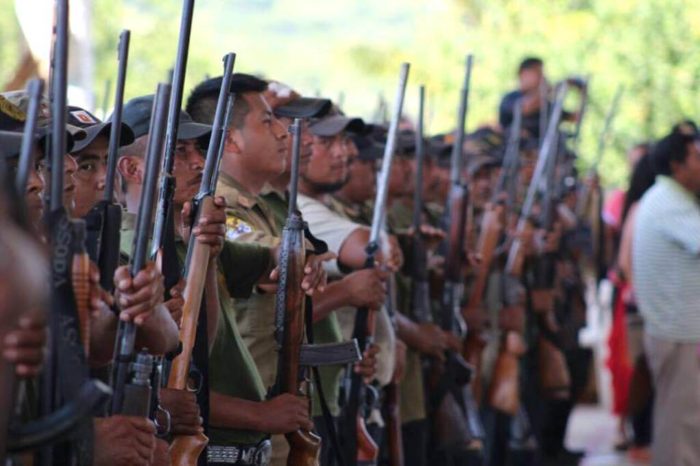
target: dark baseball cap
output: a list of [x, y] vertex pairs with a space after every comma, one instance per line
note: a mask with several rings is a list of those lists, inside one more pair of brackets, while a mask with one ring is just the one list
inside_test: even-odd
[[274, 114], [278, 117], [295, 118], [320, 118], [326, 115], [330, 110], [332, 105], [330, 99], [323, 99], [303, 97], [299, 97], [273, 109]]
[[[25, 122], [30, 100], [30, 96], [26, 90], [19, 90], [5, 92], [1, 94], [2, 99], [4, 108], [3, 112], [9, 112], [15, 119], [21, 114], [21, 121]], [[39, 134], [46, 135], [51, 132], [51, 106], [49, 100], [44, 96], [42, 96], [39, 103], [37, 123]], [[70, 141], [78, 141], [84, 139], [86, 135], [85, 131], [81, 128], [73, 125], [66, 121], [66, 130], [69, 135]], [[8, 127], [0, 126], [0, 130], [18, 131], [22, 131], [24, 127], [16, 128], [11, 125]], [[71, 147], [72, 142], [66, 144]], [[6, 104], [13, 104], [11, 107]], [[17, 109], [21, 112], [17, 114]]]
[[427, 139], [426, 154], [434, 159], [436, 163], [439, 167], [448, 168], [451, 166], [451, 157], [453, 149], [452, 134], [438, 134]]
[[[86, 138], [76, 142], [72, 150], [74, 153], [80, 151], [93, 142], [98, 136], [103, 135], [109, 137], [113, 123], [110, 121], [103, 122], [86, 110], [82, 108], [74, 106], [68, 106], [67, 123], [85, 130]], [[128, 125], [122, 122], [121, 129], [120, 146], [124, 146], [130, 144], [134, 141], [134, 133]]]
[[310, 129], [311, 133], [317, 136], [334, 136], [344, 131], [347, 131], [353, 133], [361, 133], [365, 131], [366, 126], [364, 122], [361, 118], [355, 118], [337, 114], [335, 115], [327, 116], [311, 124]]
[[358, 159], [365, 161], [375, 161], [383, 158], [385, 148], [385, 144], [374, 139], [371, 134], [365, 133], [360, 134], [358, 133], [352, 133], [350, 136], [358, 150]]
[[[23, 137], [23, 133], [19, 132], [0, 130], [0, 156], [7, 159], [19, 157], [21, 150], [22, 141]], [[51, 133], [45, 127], [36, 133], [37, 142], [40, 147], [40, 153], [43, 158], [46, 153], [47, 144], [50, 144], [51, 139], [50, 137]], [[66, 142], [67, 152], [70, 152], [74, 145], [74, 140], [72, 135], [68, 132], [66, 134]]]
[[491, 168], [499, 167], [501, 164], [501, 160], [493, 155], [483, 153], [485, 154], [476, 154], [469, 157], [467, 165], [468, 174], [473, 175], [481, 169], [486, 167]]
[[2, 158], [9, 159], [18, 157], [21, 149], [23, 134], [19, 132], [4, 131], [0, 130], [0, 155]]
[[[149, 133], [149, 129], [153, 104], [154, 95], [148, 95], [132, 99], [125, 104], [123, 110], [123, 121], [132, 129], [134, 140]], [[211, 133], [211, 126], [206, 124], [195, 122], [186, 111], [181, 110], [179, 114], [178, 133], [178, 140], [198, 139]]]

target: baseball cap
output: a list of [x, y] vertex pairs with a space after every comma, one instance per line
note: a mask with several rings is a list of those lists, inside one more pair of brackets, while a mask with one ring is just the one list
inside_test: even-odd
[[[123, 121], [132, 129], [134, 140], [149, 133], [150, 127], [151, 114], [153, 105], [154, 95], [148, 95], [135, 98], [124, 104], [122, 117]], [[187, 112], [181, 110], [179, 114], [178, 131], [178, 140], [197, 139], [206, 136], [211, 133], [211, 126], [206, 124], [195, 122]]]
[[365, 130], [366, 126], [364, 122], [361, 118], [352, 117], [348, 117], [344, 115], [337, 114], [322, 118], [310, 125], [310, 129], [311, 133], [317, 136], [334, 136], [344, 131], [355, 133], [361, 133]]
[[363, 133], [362, 134], [356, 133], [352, 133], [350, 136], [358, 150], [358, 159], [365, 161], [375, 161], [383, 158], [385, 147], [386, 145], [374, 139], [371, 134]]
[[23, 134], [18, 132], [6, 131], [0, 130], [0, 155], [2, 158], [9, 159], [18, 157], [21, 149], [22, 140]]
[[437, 134], [427, 139], [426, 154], [434, 159], [439, 167], [448, 168], [451, 166], [451, 156], [453, 148], [453, 144], [451, 134]]
[[319, 118], [325, 116], [331, 110], [332, 104], [329, 99], [303, 97], [289, 86], [278, 81], [269, 81], [267, 88], [263, 94], [266, 100], [273, 109], [273, 113], [278, 117], [297, 118]]
[[[86, 136], [83, 140], [77, 141], [72, 149], [73, 152], [77, 152], [83, 149], [93, 142], [98, 136], [103, 135], [107, 136], [111, 133], [112, 121], [103, 122], [86, 110], [75, 106], [69, 106], [67, 123], [85, 130]], [[134, 135], [130, 127], [122, 122], [121, 127], [120, 147], [130, 144], [134, 141]]]
[[[10, 91], [0, 94], [4, 101], [13, 104], [14, 109], [19, 109], [21, 112], [22, 127], [18, 128], [0, 126], [0, 130], [13, 130], [21, 131], [25, 120], [30, 100], [30, 97], [26, 90], [20, 90], [16, 91]], [[51, 128], [50, 101], [43, 95], [39, 105], [38, 120], [39, 132], [45, 135], [50, 134]], [[66, 120], [66, 129], [72, 141], [78, 141], [83, 139], [87, 136], [84, 130], [71, 124]], [[10, 110], [15, 116], [20, 115], [13, 110]], [[11, 107], [6, 105], [6, 109]]]

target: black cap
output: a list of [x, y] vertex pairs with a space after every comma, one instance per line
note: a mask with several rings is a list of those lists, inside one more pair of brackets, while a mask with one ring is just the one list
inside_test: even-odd
[[503, 157], [504, 151], [504, 139], [502, 135], [489, 127], [485, 127], [479, 129], [465, 137], [465, 151], [468, 156], [482, 155], [486, 155], [500, 161]]
[[[149, 128], [154, 97], [154, 95], [148, 95], [132, 99], [125, 104], [123, 110], [123, 121], [132, 129], [134, 140], [149, 133]], [[211, 126], [205, 124], [194, 122], [188, 113], [181, 109], [179, 116], [178, 131], [178, 140], [198, 139], [211, 133]]]
[[375, 161], [383, 158], [385, 148], [385, 144], [378, 141], [370, 134], [366, 133], [354, 133], [350, 135], [358, 150], [358, 159], [365, 161]]
[[[103, 122], [86, 110], [75, 106], [68, 106], [68, 114], [67, 123], [85, 130], [86, 138], [76, 142], [71, 152], [76, 152], [80, 151], [89, 145], [100, 135], [108, 136], [111, 133], [112, 121]], [[124, 146], [130, 144], [134, 141], [134, 134], [130, 127], [122, 122], [121, 129], [120, 146]]]
[[334, 136], [344, 131], [356, 133], [361, 133], [365, 131], [366, 126], [364, 122], [361, 118], [353, 118], [342, 115], [332, 115], [321, 119], [311, 124], [310, 129], [311, 133], [317, 136]]
[[19, 132], [4, 131], [0, 129], [0, 156], [6, 159], [18, 157], [21, 149], [23, 134]]
[[450, 134], [438, 134], [427, 139], [426, 154], [434, 159], [439, 167], [447, 168], [451, 168], [451, 156], [453, 148], [452, 135]]
[[283, 105], [274, 108], [273, 112], [277, 117], [296, 118], [320, 118], [326, 115], [331, 108], [332, 104], [329, 99], [323, 99], [303, 97], [299, 97]]

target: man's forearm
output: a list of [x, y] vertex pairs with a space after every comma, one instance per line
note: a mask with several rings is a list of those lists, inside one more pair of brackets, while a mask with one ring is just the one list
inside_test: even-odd
[[318, 292], [313, 295], [313, 321], [317, 322], [324, 319], [333, 311], [349, 304], [347, 289], [343, 284], [342, 280], [329, 283], [323, 292]]
[[212, 390], [210, 393], [210, 403], [217, 408], [211, 410], [209, 421], [211, 426], [220, 428], [248, 430], [263, 432], [261, 424], [262, 415], [259, 402], [250, 401], [225, 395]]
[[167, 308], [161, 304], [155, 309], [153, 313], [142, 325], [137, 333], [137, 337], [136, 348], [145, 347], [153, 354], [163, 354], [177, 350], [179, 339], [179, 333], [177, 325], [171, 316]]
[[117, 317], [113, 312], [108, 309], [102, 309], [97, 316], [93, 316], [90, 321], [90, 351], [89, 362], [91, 367], [102, 367], [109, 363], [113, 357], [114, 343], [116, 337], [117, 323]]
[[413, 350], [419, 347], [416, 343], [419, 337], [418, 333], [420, 330], [419, 326], [414, 322], [402, 314], [398, 312], [394, 314], [397, 326], [397, 337]]

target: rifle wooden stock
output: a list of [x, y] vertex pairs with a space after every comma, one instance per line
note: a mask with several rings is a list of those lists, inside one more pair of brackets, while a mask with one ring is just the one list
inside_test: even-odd
[[176, 436], [170, 444], [169, 451], [171, 466], [189, 466], [196, 465], [199, 457], [208, 444], [209, 440], [203, 433], [192, 435], [186, 435]]
[[[202, 304], [202, 300], [210, 257], [210, 246], [195, 241], [186, 279], [183, 312], [180, 324], [180, 340], [182, 344], [182, 352], [173, 360], [167, 388], [182, 390], [186, 389], [189, 373], [191, 359], [196, 337], [196, 331]], [[208, 443], [208, 438], [203, 434], [184, 436], [176, 436], [173, 441], [169, 450], [172, 466], [182, 466], [196, 464], [197, 459]], [[215, 209], [212, 196], [207, 196], [201, 199], [199, 215], [205, 215]]]
[[385, 387], [385, 410], [387, 415], [386, 424], [388, 455], [388, 466], [403, 466], [404, 462], [400, 412], [400, 392], [398, 383], [394, 382]]
[[495, 249], [496, 249], [503, 227], [500, 220], [502, 207], [498, 206], [490, 206], [485, 211], [482, 219], [480, 235], [477, 246], [477, 250], [481, 256], [481, 262], [477, 267], [477, 273], [472, 288], [467, 307], [470, 309], [478, 308], [481, 303], [486, 286]]
[[472, 378], [470, 382], [471, 387], [474, 397], [479, 405], [481, 401], [483, 388], [482, 386], [481, 367], [481, 362], [482, 354], [487, 342], [482, 332], [477, 329], [470, 329], [463, 343], [462, 353], [464, 360], [473, 367]]
[[567, 399], [570, 394], [571, 380], [570, 375], [563, 352], [553, 344], [550, 340], [545, 337], [541, 336], [538, 342], [538, 360], [540, 387], [544, 396], [551, 399]]
[[90, 275], [90, 260], [88, 254], [84, 251], [75, 254], [73, 258], [71, 271], [73, 290], [76, 303], [76, 308], [78, 316], [80, 329], [80, 335], [86, 357], [89, 357], [90, 339]]
[[520, 334], [513, 331], [508, 331], [502, 340], [501, 345], [494, 369], [488, 396], [489, 405], [498, 410], [512, 416], [516, 415], [520, 405], [519, 386], [519, 357], [525, 352], [525, 344]]
[[358, 416], [357, 421], [357, 466], [368, 465], [376, 465], [379, 453], [379, 447], [369, 433], [367, 429], [365, 421], [362, 416]]
[[314, 432], [303, 430], [298, 431], [286, 434], [285, 437], [290, 446], [290, 451], [287, 458], [287, 466], [318, 466], [321, 446], [321, 437]]

